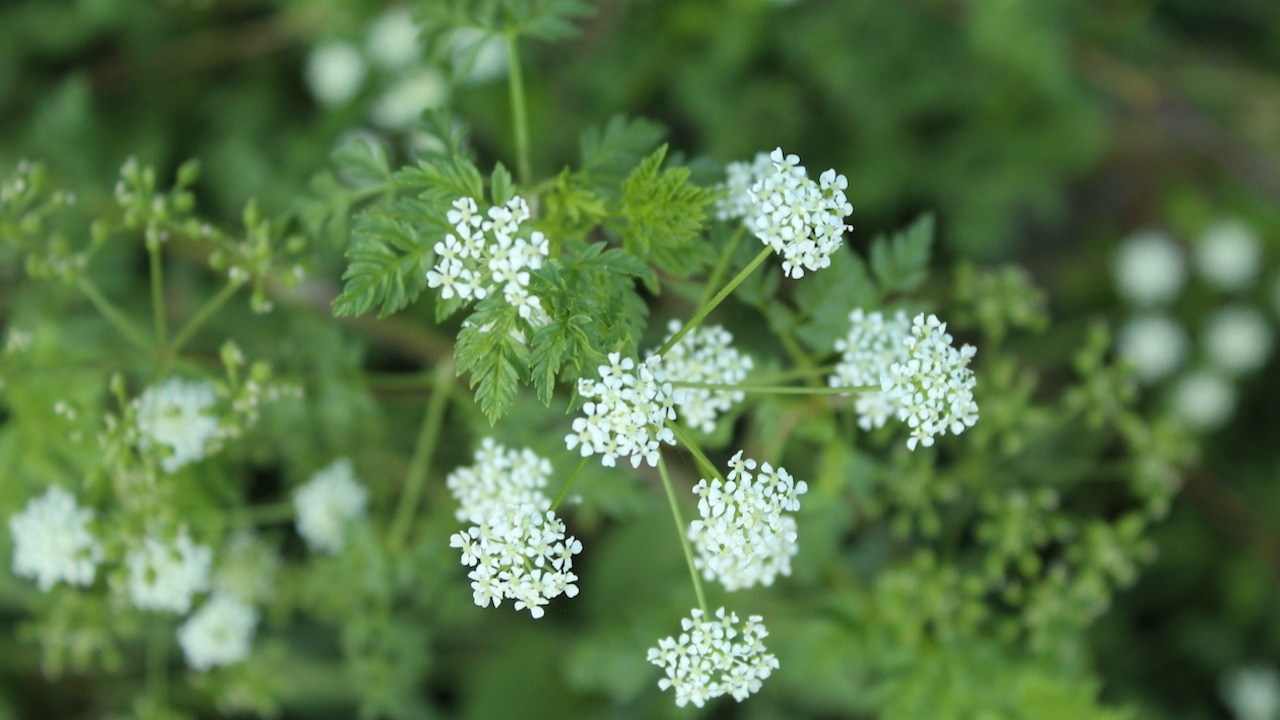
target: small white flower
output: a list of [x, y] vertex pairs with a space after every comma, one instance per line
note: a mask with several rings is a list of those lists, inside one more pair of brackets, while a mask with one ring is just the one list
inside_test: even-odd
[[345, 532], [347, 523], [364, 515], [368, 499], [367, 490], [357, 481], [351, 461], [346, 458], [341, 458], [313, 474], [308, 482], [294, 490], [294, 502], [297, 512], [296, 527], [299, 534], [313, 552], [337, 554], [345, 547]]
[[718, 608], [715, 619], [704, 619], [701, 609], [693, 609], [689, 618], [681, 619], [682, 632], [677, 636], [660, 639], [657, 647], [649, 649], [647, 660], [665, 671], [665, 677], [658, 682], [661, 690], [674, 689], [676, 706], [682, 707], [691, 702], [700, 708], [708, 701], [724, 695], [730, 695], [740, 702], [758, 690], [779, 664], [775, 656], [768, 653], [763, 641], [768, 635], [760, 616], [752, 615], [740, 628], [737, 614]]
[[196, 612], [179, 627], [177, 636], [189, 667], [201, 673], [214, 667], [238, 663], [248, 658], [251, 650], [251, 642], [258, 619], [258, 610], [236, 597], [215, 594]]
[[366, 73], [365, 64], [358, 50], [349, 43], [334, 41], [319, 46], [313, 49], [308, 57], [305, 74], [308, 85], [314, 97], [322, 104], [330, 106], [341, 105], [351, 100], [358, 91]]
[[1198, 371], [1181, 377], [1173, 388], [1171, 399], [1173, 413], [1193, 430], [1202, 431], [1212, 431], [1223, 427], [1233, 416], [1237, 401], [1237, 391], [1229, 380], [1213, 372]]
[[844, 232], [851, 228], [843, 219], [854, 211], [846, 199], [847, 179], [830, 169], [823, 173], [816, 183], [808, 178], [796, 155], [784, 155], [780, 147], [770, 154], [771, 166], [757, 179], [748, 192], [753, 208], [749, 214], [750, 228], [759, 239], [783, 258], [783, 271], [788, 277], [801, 278], [806, 270], [815, 271], [829, 266], [832, 253], [842, 245]]
[[172, 474], [186, 465], [202, 459], [220, 434], [220, 420], [211, 411], [217, 400], [215, 385], [207, 381], [194, 381], [172, 378], [163, 383], [146, 388], [135, 401], [140, 449], [146, 451], [158, 448], [167, 448], [168, 452], [160, 458], [161, 469]]
[[1165, 315], [1151, 313], [1130, 318], [1118, 331], [1116, 341], [1117, 354], [1134, 367], [1139, 381], [1148, 384], [1152, 384], [1170, 375], [1181, 365], [1185, 357], [1188, 343], [1186, 332], [1178, 322]]
[[756, 461], [742, 458], [743, 452], [739, 451], [730, 461], [730, 471], [723, 482], [718, 479], [702, 479], [692, 490], [699, 498], [698, 508], [701, 519], [691, 523], [688, 534], [696, 549], [695, 565], [707, 580], [718, 580], [729, 592], [759, 585], [770, 586], [778, 575], [791, 575], [791, 559], [797, 552], [797, 526], [794, 517], [786, 513], [799, 510], [799, 496], [807, 492], [807, 482], [794, 480], [784, 468], [773, 468], [767, 461], [755, 473]]
[[143, 538], [138, 546], [128, 552], [125, 560], [128, 571], [127, 590], [132, 604], [141, 610], [164, 611], [185, 614], [190, 609], [193, 595], [209, 590], [212, 559], [212, 550], [207, 546], [194, 543], [185, 526], [180, 528], [172, 543], [150, 533]]
[[1229, 375], [1238, 375], [1260, 369], [1270, 358], [1274, 335], [1272, 327], [1259, 310], [1249, 306], [1237, 305], [1224, 308], [1214, 313], [1208, 320], [1204, 329], [1203, 340], [1208, 357], [1216, 368]]
[[1221, 685], [1221, 690], [1223, 698], [1234, 714], [1236, 720], [1280, 720], [1280, 675], [1274, 668], [1262, 666], [1237, 668], [1224, 678]]
[[[850, 330], [846, 337], [837, 340], [834, 347], [841, 355], [841, 360], [828, 380], [829, 387], [880, 387], [894, 364], [906, 362], [909, 358], [908, 340], [912, 325], [906, 313], [900, 310], [889, 318], [878, 311], [868, 313], [857, 307], [850, 314]], [[882, 427], [888, 419], [896, 414], [897, 405], [886, 392], [859, 392], [854, 401], [859, 426], [866, 430]]]
[[914, 317], [911, 334], [904, 340], [909, 352], [906, 362], [894, 363], [881, 383], [881, 388], [897, 406], [898, 419], [906, 422], [911, 429], [908, 447], [913, 450], [919, 445], [932, 446], [935, 436], [950, 433], [959, 434], [976, 423], [979, 411], [973, 392], [976, 386], [976, 378], [968, 366], [977, 349], [967, 344], [958, 349], [952, 345], [952, 336], [946, 332], [946, 325], [933, 315]]
[[[695, 327], [661, 357], [667, 380], [674, 382], [708, 383], [732, 386], [743, 382], [754, 365], [752, 359], [732, 346], [733, 336], [720, 325]], [[741, 402], [745, 396], [743, 391], [682, 388], [676, 401], [677, 412], [685, 423], [706, 433], [713, 432], [718, 415], [731, 409], [734, 403]], [[678, 320], [671, 320], [664, 343], [678, 332], [682, 325]]]
[[749, 229], [754, 227], [754, 223], [758, 213], [750, 192], [755, 183], [772, 171], [772, 162], [769, 153], [761, 152], [756, 155], [752, 162], [731, 162], [726, 167], [726, 181], [717, 188], [724, 191], [724, 195], [716, 200], [714, 208], [716, 218], [723, 221], [742, 219]]
[[40, 590], [47, 592], [60, 581], [77, 586], [88, 586], [93, 583], [97, 565], [104, 559], [100, 541], [87, 529], [95, 514], [92, 510], [79, 507], [74, 497], [62, 488], [53, 485], [41, 496], [28, 501], [24, 508], [9, 519], [9, 528], [14, 542], [12, 566], [14, 575], [35, 580]]
[[1142, 306], [1149, 306], [1167, 303], [1176, 298], [1185, 281], [1186, 270], [1182, 251], [1167, 234], [1152, 229], [1136, 233], [1125, 240], [1116, 251], [1112, 267], [1117, 290], [1121, 297], [1130, 302]]
[[1228, 291], [1239, 291], [1248, 288], [1255, 280], [1261, 264], [1261, 249], [1259, 240], [1251, 228], [1241, 221], [1217, 221], [1205, 230], [1195, 248], [1196, 267], [1200, 274], [1215, 287]]
[[373, 123], [388, 130], [399, 131], [409, 130], [418, 123], [420, 117], [425, 110], [438, 107], [448, 99], [448, 83], [439, 70], [432, 67], [425, 67], [399, 80], [376, 100], [372, 108], [370, 117]]
[[679, 398], [666, 378], [660, 356], [651, 356], [639, 365], [631, 358], [622, 358], [618, 352], [608, 355], [609, 365], [598, 366], [599, 380], [579, 379], [578, 394], [585, 401], [582, 407], [583, 415], [573, 420], [572, 431], [566, 438], [566, 447], [571, 450], [578, 448], [583, 458], [600, 453], [603, 466], [614, 467], [618, 458], [629, 458], [634, 468], [643, 461], [654, 467], [658, 464], [660, 444], [675, 445], [674, 433], [664, 423], [676, 418], [674, 407]]
[[391, 70], [397, 70], [412, 64], [418, 57], [419, 47], [418, 28], [409, 10], [401, 5], [387, 9], [370, 23], [366, 40], [367, 53], [372, 60], [382, 67]]

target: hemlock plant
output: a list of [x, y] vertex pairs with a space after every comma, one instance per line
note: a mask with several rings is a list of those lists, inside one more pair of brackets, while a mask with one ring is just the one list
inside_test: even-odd
[[[1045, 326], [1044, 299], [1017, 270], [931, 272], [932, 217], [868, 242], [849, 225], [856, 185], [832, 168], [814, 177], [782, 147], [725, 167], [713, 181], [671, 151], [651, 122], [616, 118], [583, 134], [577, 160], [543, 176], [532, 165], [520, 42], [564, 37], [589, 8], [575, 0], [424, 5], [420, 21], [445, 33], [476, 30], [505, 47], [515, 157], [483, 169], [461, 117], [435, 112], [422, 121], [416, 157], [398, 168], [380, 141], [357, 138], [341, 147], [298, 204], [270, 218], [250, 203], [239, 229], [218, 228], [195, 210], [198, 165], [185, 164], [167, 192], [149, 167], [125, 162], [111, 207], [81, 208], [34, 163], [22, 163], [0, 183], [0, 262], [26, 271], [20, 293], [50, 293], [70, 315], [28, 309], [9, 318], [0, 363], [0, 400], [8, 415], [4, 446], [12, 567], [31, 615], [21, 634], [40, 650], [45, 675], [139, 673], [124, 711], [150, 718], [219, 711], [305, 714], [307, 671], [287, 668], [312, 652], [300, 631], [331, 633], [347, 684], [335, 703], [356, 705], [362, 717], [420, 717], [429, 711], [430, 652], [454, 623], [487, 638], [475, 605], [528, 612], [493, 620], [513, 634], [527, 622], [554, 626], [564, 637], [538, 645], [536, 669], [612, 704], [647, 703], [654, 686], [698, 707], [724, 695], [829, 712], [906, 717], [1127, 717], [1101, 704], [1077, 637], [1152, 553], [1144, 531], [1163, 514], [1178, 483], [1178, 435], [1135, 414], [1131, 377], [1105, 363], [1108, 336], [1097, 327], [1073, 357], [1075, 377], [1043, 387], [1005, 340]], [[359, 53], [334, 42], [317, 46], [307, 70], [322, 103], [348, 103], [365, 74]], [[1099, 475], [1130, 488], [1128, 505], [1103, 512], [1073, 497]], [[143, 258], [149, 285], [143, 294], [107, 281], [122, 257]], [[422, 416], [416, 427], [386, 429], [404, 390]], [[613, 565], [634, 561], [648, 588], [630, 600]], [[322, 295], [338, 278], [328, 237], [341, 236], [341, 291]], [[400, 366], [361, 356], [368, 346], [400, 353]], [[947, 678], [935, 705], [919, 698], [933, 677]], [[420, 57], [412, 46], [393, 52], [397, 68]], [[300, 351], [277, 342], [286, 336], [316, 343]], [[77, 374], [71, 385], [50, 380], [60, 368]]]

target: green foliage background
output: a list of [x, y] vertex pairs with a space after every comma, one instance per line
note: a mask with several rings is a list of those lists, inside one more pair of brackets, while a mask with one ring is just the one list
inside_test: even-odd
[[[678, 715], [642, 654], [690, 604], [685, 573], [661, 495], [589, 464], [572, 526], [596, 543], [582, 558], [583, 595], [540, 620], [473, 607], [447, 538], [455, 523], [441, 479], [488, 433], [561, 459], [564, 404], [546, 407], [556, 383], [593, 369], [605, 347], [652, 347], [662, 326], [647, 317], [685, 317], [715, 256], [697, 241], [720, 165], [778, 146], [849, 175], [854, 251], [792, 291], [772, 272], [754, 276], [719, 317], [768, 368], [829, 350], [852, 306], [934, 307], [980, 343], [983, 420], [932, 470], [887, 435], [872, 435], [868, 454], [845, 449], [829, 407], [760, 399], [745, 437], [778, 455], [810, 485], [794, 579], [740, 601], [766, 614], [781, 668], [758, 698], [710, 714], [747, 717], [1022, 718], [1221, 718], [1218, 681], [1233, 666], [1280, 662], [1280, 483], [1271, 367], [1251, 380], [1233, 425], [1204, 439], [1181, 434], [1113, 368], [1097, 321], [1120, 316], [1104, 278], [1113, 244], [1133, 228], [1156, 224], [1190, 236], [1220, 215], [1246, 216], [1265, 238], [1271, 279], [1280, 251], [1280, 13], [1267, 1], [939, 0], [769, 3], [762, 0], [600, 0], [586, 16], [562, 2], [576, 35], [548, 22], [523, 42], [534, 167], [555, 180], [545, 196], [559, 236], [587, 248], [603, 224], [615, 248], [586, 250], [546, 274], [547, 287], [601, 287], [563, 316], [620, 318], [608, 336], [566, 321], [487, 376], [477, 364], [524, 347], [478, 348], [458, 360], [480, 392], [450, 411], [418, 536], [404, 555], [385, 555], [370, 529], [341, 557], [282, 572], [280, 608], [250, 666], [187, 690], [175, 668], [171, 693], [199, 717], [218, 713], [207, 697], [247, 699], [248, 714], [279, 708], [285, 717], [445, 716], [650, 717]], [[239, 296], [190, 341], [188, 369], [217, 371], [223, 337], [306, 389], [306, 399], [273, 408], [227, 457], [240, 476], [197, 471], [193, 507], [239, 496], [274, 498], [337, 455], [357, 457], [381, 517], [393, 511], [431, 383], [399, 387], [397, 378], [448, 358], [462, 318], [423, 291], [422, 229], [404, 218], [425, 211], [427, 228], [447, 226], [431, 190], [452, 184], [498, 197], [511, 180], [489, 170], [516, 157], [504, 82], [455, 87], [449, 110], [464, 121], [475, 160], [443, 179], [411, 165], [400, 141], [377, 153], [338, 144], [374, 101], [368, 91], [341, 108], [318, 108], [303, 82], [307, 52], [323, 39], [354, 39], [385, 4], [365, 1], [16, 0], [0, 5], [0, 170], [27, 158], [45, 163], [48, 188], [75, 192], [76, 208], [50, 214], [36, 235], [86, 246], [84, 216], [105, 219], [94, 249], [93, 282], [139, 319], [149, 316], [145, 256], [136, 240], [155, 226], [169, 232], [171, 315], [186, 318], [219, 289], [226, 265], [251, 267], [253, 297], [282, 307], [260, 316]], [[110, 375], [146, 362], [62, 284], [27, 282], [18, 250], [0, 244], [0, 328], [23, 327], [36, 337], [0, 404], [0, 512], [14, 513], [50, 474], [91, 476], [101, 458], [68, 440], [50, 399], [73, 401], [85, 419], [111, 410]], [[100, 598], [45, 595], [0, 572], [0, 717], [167, 716], [127, 700], [144, 681], [142, 632]], [[112, 191], [128, 156], [156, 172], [135, 181], [140, 194], [169, 192], [187, 158], [201, 165], [164, 212], [119, 205]], [[1007, 572], [1028, 582], [995, 599], [972, 585], [974, 577]], [[533, 391], [501, 398], [502, 375], [517, 365], [531, 367]], [[462, 3], [415, 4], [428, 28]], [[288, 561], [305, 554], [286, 524], [274, 528]], [[283, 286], [294, 261], [313, 279], [296, 293]], [[1173, 465], [1185, 489], [1168, 500]], [[761, 327], [792, 336], [785, 351]], [[1052, 576], [1054, 560], [1072, 567], [1069, 579]], [[92, 625], [103, 635], [59, 636]], [[959, 507], [980, 520], [953, 523]]]

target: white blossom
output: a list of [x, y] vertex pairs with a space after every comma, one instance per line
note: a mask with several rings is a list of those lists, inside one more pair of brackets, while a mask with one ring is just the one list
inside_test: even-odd
[[409, 10], [401, 5], [386, 10], [370, 22], [367, 33], [366, 46], [368, 56], [381, 67], [391, 70], [397, 70], [413, 64], [418, 57], [419, 49], [418, 28]]
[[188, 666], [197, 671], [204, 672], [214, 667], [233, 664], [247, 659], [251, 650], [251, 642], [258, 619], [258, 611], [241, 599], [227, 595], [216, 594], [211, 597], [178, 628], [177, 637], [185, 656]]
[[715, 201], [714, 209], [716, 218], [723, 221], [742, 219], [749, 229], [754, 228], [758, 211], [750, 192], [755, 183], [772, 170], [772, 163], [769, 153], [761, 152], [756, 155], [752, 162], [731, 162], [726, 167], [726, 181], [717, 188], [725, 193]]
[[758, 467], [755, 460], [742, 458], [744, 452], [738, 451], [730, 461], [730, 471], [723, 482], [717, 478], [701, 480], [692, 490], [699, 498], [698, 507], [700, 519], [691, 523], [688, 534], [696, 550], [695, 565], [707, 580], [718, 580], [729, 592], [759, 585], [770, 586], [778, 575], [791, 575], [791, 559], [797, 552], [797, 526], [794, 517], [786, 513], [799, 510], [799, 496], [807, 492], [807, 482], [797, 481], [782, 467], [774, 468], [767, 462]]
[[472, 580], [473, 600], [479, 607], [499, 606], [504, 599], [512, 600], [516, 610], [528, 609], [532, 617], [541, 619], [550, 600], [563, 594], [571, 598], [579, 594], [571, 559], [583, 549], [578, 539], [567, 535], [564, 523], [551, 509], [551, 501], [543, 492], [552, 471], [550, 463], [529, 449], [509, 450], [487, 438], [476, 453], [474, 466], [457, 469], [446, 478], [446, 485], [459, 504], [455, 517], [472, 525], [451, 537], [450, 546], [460, 549], [462, 564], [472, 568], [468, 577]]
[[844, 231], [852, 228], [843, 219], [854, 211], [844, 195], [848, 180], [831, 169], [823, 173], [816, 183], [809, 178], [797, 155], [784, 155], [780, 147], [770, 154], [770, 166], [749, 189], [749, 196], [753, 204], [754, 220], [752, 229], [756, 237], [782, 257], [784, 274], [793, 278], [801, 278], [806, 270], [815, 271], [829, 266], [831, 254], [842, 244]]
[[[753, 365], [751, 357], [733, 347], [733, 336], [720, 325], [694, 327], [662, 356], [662, 364], [668, 380], [674, 382], [705, 383], [734, 386], [745, 380]], [[685, 423], [706, 433], [713, 432], [717, 415], [731, 409], [734, 403], [741, 402], [745, 396], [744, 391], [697, 388], [682, 388], [676, 401], [677, 412]], [[683, 326], [678, 320], [670, 320], [664, 344]]]
[[1186, 273], [1184, 257], [1180, 248], [1166, 233], [1155, 230], [1146, 230], [1136, 233], [1123, 241], [1114, 256], [1112, 268], [1118, 294], [1128, 302], [1142, 306], [1149, 306], [1167, 303], [1175, 299], [1184, 285]]
[[148, 451], [163, 447], [168, 451], [160, 459], [160, 466], [166, 473], [173, 473], [186, 465], [202, 459], [220, 437], [220, 418], [211, 412], [217, 401], [216, 389], [212, 382], [171, 378], [163, 383], [146, 388], [134, 402], [136, 413], [140, 449]]
[[9, 518], [9, 529], [14, 542], [12, 566], [14, 575], [35, 580], [40, 590], [47, 592], [60, 581], [77, 586], [87, 586], [93, 583], [97, 565], [104, 559], [100, 543], [87, 527], [94, 517], [93, 510], [79, 507], [74, 497], [64, 489], [53, 485], [41, 496], [29, 500], [22, 510]]
[[[844, 338], [836, 340], [835, 347], [842, 357], [828, 381], [829, 387], [880, 387], [893, 365], [910, 360], [907, 339], [911, 332], [911, 321], [903, 310], [888, 317], [878, 311], [868, 313], [857, 307], [850, 314], [850, 331]], [[865, 430], [882, 427], [890, 417], [896, 416], [897, 406], [890, 394], [880, 391], [865, 391], [857, 394], [854, 401], [855, 411], [859, 418], [858, 424]]]
[[694, 609], [689, 618], [681, 619], [682, 631], [678, 636], [660, 639], [657, 647], [648, 649], [648, 661], [664, 670], [666, 676], [659, 681], [660, 690], [674, 689], [676, 706], [682, 707], [691, 702], [700, 708], [708, 701], [724, 695], [730, 695], [740, 702], [759, 690], [762, 684], [779, 665], [775, 656], [768, 653], [763, 641], [768, 634], [759, 615], [752, 615], [740, 628], [738, 615], [719, 607], [714, 619], [704, 619], [701, 609]]
[[1253, 230], [1242, 222], [1233, 220], [1215, 222], [1204, 231], [1195, 247], [1196, 270], [1211, 284], [1220, 290], [1233, 291], [1244, 290], [1253, 284], [1261, 265], [1261, 248], [1259, 240]]
[[1212, 431], [1223, 427], [1233, 416], [1237, 402], [1237, 392], [1230, 380], [1214, 372], [1202, 370], [1186, 375], [1179, 379], [1172, 389], [1171, 402], [1173, 413], [1191, 428], [1198, 431]]
[[1221, 684], [1221, 691], [1224, 700], [1235, 716], [1235, 720], [1280, 720], [1280, 675], [1273, 667], [1255, 666], [1236, 669], [1224, 677]]
[[126, 555], [125, 562], [128, 570], [127, 589], [131, 601], [135, 607], [145, 610], [174, 612], [181, 615], [190, 611], [193, 595], [209, 590], [212, 559], [212, 550], [207, 546], [194, 543], [185, 526], [180, 528], [172, 541], [166, 541], [154, 533], [149, 533]]
[[364, 61], [359, 51], [353, 46], [345, 42], [333, 41], [314, 47], [308, 57], [305, 72], [305, 77], [312, 94], [321, 104], [329, 106], [341, 105], [351, 100], [359, 90], [366, 73]]
[[1117, 330], [1116, 345], [1118, 356], [1133, 366], [1139, 380], [1149, 385], [1168, 376], [1178, 369], [1185, 358], [1188, 344], [1187, 335], [1181, 324], [1166, 315], [1154, 313], [1146, 313], [1129, 319]]
[[675, 445], [674, 433], [664, 423], [676, 417], [674, 406], [683, 394], [675, 392], [666, 378], [660, 356], [651, 356], [640, 364], [615, 352], [608, 355], [609, 364], [598, 366], [599, 380], [580, 378], [577, 392], [585, 401], [582, 407], [583, 415], [574, 420], [571, 433], [566, 438], [566, 447], [571, 450], [579, 448], [582, 458], [600, 453], [603, 466], [614, 467], [618, 458], [629, 458], [634, 468], [644, 461], [652, 467], [657, 465], [661, 443]]
[[427, 286], [440, 289], [442, 299], [480, 300], [500, 290], [503, 297], [533, 329], [548, 322], [539, 297], [529, 292], [532, 271], [540, 269], [549, 254], [549, 241], [540, 231], [521, 233], [524, 223], [530, 219], [530, 209], [523, 198], [516, 196], [504, 205], [491, 207], [483, 215], [474, 199], [467, 197], [456, 199], [446, 218], [454, 225], [454, 232], [435, 243], [436, 263], [427, 274]]
[[375, 100], [370, 112], [370, 118], [373, 123], [387, 130], [404, 131], [412, 128], [425, 110], [441, 106], [448, 98], [448, 83], [440, 71], [433, 67], [423, 67], [395, 81], [393, 85]]
[[297, 512], [296, 529], [312, 551], [333, 554], [341, 552], [345, 545], [345, 531], [347, 523], [364, 515], [368, 499], [367, 490], [357, 481], [351, 461], [346, 458], [341, 458], [313, 474], [308, 482], [294, 490], [294, 502]]
[[1270, 324], [1259, 310], [1251, 306], [1235, 305], [1218, 310], [1207, 321], [1203, 333], [1203, 342], [1208, 358], [1216, 368], [1229, 375], [1238, 375], [1256, 370], [1264, 366], [1270, 357], [1275, 333]]
[[920, 444], [931, 447], [935, 436], [950, 432], [957, 435], [978, 420], [978, 408], [973, 393], [977, 380], [968, 366], [977, 349], [967, 344], [957, 350], [952, 344], [952, 336], [946, 332], [946, 325], [933, 315], [920, 314], [914, 318], [911, 333], [905, 340], [909, 358], [904, 362], [894, 363], [881, 383], [882, 391], [888, 394], [897, 406], [898, 418], [906, 422], [911, 429], [908, 447], [913, 450]]

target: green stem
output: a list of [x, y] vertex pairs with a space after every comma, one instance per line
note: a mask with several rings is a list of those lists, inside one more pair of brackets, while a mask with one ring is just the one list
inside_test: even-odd
[[698, 444], [677, 424], [673, 422], [667, 422], [666, 427], [670, 428], [677, 439], [694, 457], [696, 462], [709, 474], [723, 483], [727, 484], [727, 481], [711, 461], [705, 455]]
[[132, 343], [141, 349], [148, 351], [152, 350], [152, 344], [143, 331], [136, 325], [117, 307], [104, 296], [92, 281], [82, 275], [77, 281], [77, 287], [113, 327]]
[[553, 502], [549, 509], [555, 511], [561, 504], [569, 491], [585, 467], [590, 456], [582, 458], [561, 490]]
[[156, 342], [159, 347], [163, 348], [167, 342], [167, 328], [166, 309], [164, 299], [164, 284], [161, 249], [158, 243], [153, 244], [149, 242], [147, 247], [150, 258], [150, 271], [151, 291]]
[[162, 705], [166, 703], [168, 671], [169, 633], [168, 623], [162, 617], [152, 617], [150, 624], [145, 655], [146, 673], [146, 690], [157, 703]]
[[682, 339], [688, 332], [697, 327], [706, 316], [713, 310], [771, 254], [771, 248], [765, 247], [739, 274], [732, 279], [706, 304], [674, 335], [658, 350], [657, 355], [663, 355]]
[[880, 391], [880, 386], [826, 387], [765, 385], [736, 385], [700, 382], [678, 381], [671, 381], [672, 387], [681, 388], [734, 391], [753, 393], [778, 394], [815, 395], [846, 395], [876, 391]]
[[217, 294], [204, 304], [177, 334], [174, 338], [169, 350], [176, 355], [204, 323], [208, 321], [235, 293], [243, 284], [235, 281], [230, 281]]
[[532, 180], [529, 133], [526, 109], [526, 101], [517, 38], [515, 32], [507, 31], [506, 38], [508, 54], [509, 87], [517, 155], [517, 169], [520, 185], [526, 188]]
[[409, 536], [426, 480], [438, 442], [448, 401], [454, 382], [454, 362], [450, 359], [437, 364], [434, 376], [434, 392], [428, 404], [420, 432], [409, 467], [404, 488], [388, 536], [388, 547], [394, 552], [402, 549]]
[[659, 472], [668, 498], [682, 546], [699, 605], [705, 617], [708, 613], [708, 608], [701, 580], [695, 565], [692, 549], [687, 536], [687, 526], [684, 522], [675, 491], [663, 459], [659, 456], [658, 465]]
[[243, 526], [254, 526], [275, 524], [289, 521], [294, 518], [296, 511], [293, 501], [282, 501], [272, 503], [249, 506], [238, 512], [234, 517], [234, 523]]
[[835, 364], [815, 367], [802, 367], [776, 373], [752, 377], [753, 384], [773, 384], [790, 380], [829, 375], [835, 371], [837, 367]]
[[727, 270], [739, 243], [745, 234], [746, 226], [740, 224], [726, 245], [711, 274], [707, 279], [703, 295], [699, 301], [699, 307], [706, 305], [710, 301], [712, 294], [712, 289], [718, 285]]

